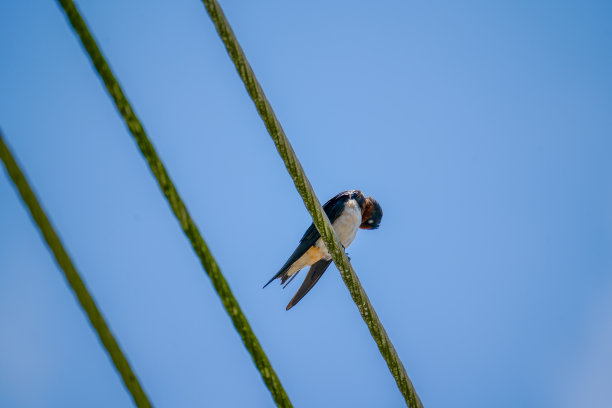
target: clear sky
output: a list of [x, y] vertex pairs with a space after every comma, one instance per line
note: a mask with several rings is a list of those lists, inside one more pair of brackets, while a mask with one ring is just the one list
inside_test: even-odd
[[[426, 407], [611, 407], [612, 395], [612, 4], [608, 1], [456, 1], [306, 2], [229, 0], [220, 2], [322, 202], [343, 190], [357, 188], [379, 200], [385, 213], [379, 231], [360, 231], [348, 254]], [[192, 250], [83, 50], [55, 1], [0, 1], [0, 127], [154, 404], [160, 407], [270, 407], [272, 400]], [[311, 221], [200, 1], [81, 1], [77, 3], [178, 188], [295, 406], [402, 406], [402, 398], [334, 265], [300, 304], [287, 313], [284, 308], [301, 282], [300, 276], [284, 291], [277, 285], [261, 288], [286, 260]], [[131, 400], [4, 173], [0, 177], [0, 407], [130, 407]]]

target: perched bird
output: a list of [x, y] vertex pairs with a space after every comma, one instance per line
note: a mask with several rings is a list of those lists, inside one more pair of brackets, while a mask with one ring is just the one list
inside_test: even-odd
[[[348, 190], [340, 193], [328, 201], [323, 208], [345, 250], [354, 241], [358, 228], [367, 229], [378, 229], [383, 214], [379, 203], [371, 197], [365, 197], [360, 190]], [[331, 263], [332, 259], [315, 226], [311, 224], [301, 239], [299, 245], [279, 271], [265, 284], [264, 288], [277, 278], [281, 278], [281, 285], [288, 285], [301, 269], [307, 266], [311, 267], [303, 283], [285, 309], [288, 310], [300, 301], [316, 283]]]

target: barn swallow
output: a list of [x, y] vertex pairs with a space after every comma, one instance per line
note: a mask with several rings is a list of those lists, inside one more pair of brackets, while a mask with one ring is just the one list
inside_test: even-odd
[[[355, 238], [358, 228], [365, 229], [378, 229], [383, 214], [379, 203], [371, 197], [365, 197], [360, 190], [348, 190], [340, 193], [328, 201], [323, 208], [345, 250], [352, 243]], [[281, 278], [281, 284], [287, 286], [295, 277], [301, 269], [307, 266], [311, 266], [304, 281], [286, 308], [287, 311], [301, 300], [317, 282], [333, 260], [315, 226], [311, 224], [301, 239], [299, 245], [279, 271], [265, 284], [264, 288], [277, 278]]]

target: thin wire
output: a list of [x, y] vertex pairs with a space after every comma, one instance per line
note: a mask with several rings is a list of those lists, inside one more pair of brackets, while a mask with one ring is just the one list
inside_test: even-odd
[[36, 197], [28, 182], [3, 139], [2, 133], [0, 130], [0, 157], [3, 162], [9, 176], [12, 180], [24, 203], [27, 207], [33, 220], [37, 226], [69, 285], [110, 357], [132, 397], [137, 407], [151, 407], [151, 404], [125, 356], [69, 256], [62, 243]]
[[220, 6], [216, 0], [203, 0], [205, 7], [239, 74], [282, 158], [288, 171], [314, 222], [332, 256], [350, 293], [370, 331], [398, 386], [408, 406], [414, 408], [423, 406], [394, 347], [358, 279], [335, 233], [329, 220], [324, 212], [304, 171], [295, 153], [261, 87]]
[[279, 379], [248, 322], [221, 271], [176, 189], [139, 120], [134, 112], [84, 21], [73, 2], [69, 0], [58, 0], [68, 19], [73, 28], [78, 35], [88, 55], [114, 101], [117, 108], [140, 149], [169, 204], [202, 264], [233, 323], [276, 403], [280, 407], [292, 407], [291, 403]]

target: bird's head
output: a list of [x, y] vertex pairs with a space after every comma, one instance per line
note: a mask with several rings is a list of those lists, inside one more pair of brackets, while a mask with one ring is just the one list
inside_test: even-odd
[[382, 209], [378, 202], [369, 196], [365, 198], [365, 202], [362, 209], [362, 222], [360, 226], [361, 229], [376, 229], [379, 227], [383, 214]]

